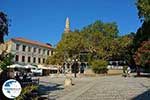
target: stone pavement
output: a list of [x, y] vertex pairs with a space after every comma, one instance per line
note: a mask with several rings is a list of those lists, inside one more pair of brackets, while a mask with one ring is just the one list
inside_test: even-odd
[[73, 81], [74, 85], [70, 87], [64, 88], [63, 83], [65, 79], [65, 77], [61, 77], [55, 78], [57, 77], [52, 78], [48, 76], [46, 77], [41, 77], [40, 79], [40, 83], [43, 88], [41, 88], [41, 92], [42, 91], [47, 91], [47, 98], [50, 98], [47, 100], [150, 100], [150, 78], [146, 78], [142, 77], [138, 78], [130, 77], [125, 78], [120, 76], [109, 76], [91, 77], [83, 77], [73, 78]]

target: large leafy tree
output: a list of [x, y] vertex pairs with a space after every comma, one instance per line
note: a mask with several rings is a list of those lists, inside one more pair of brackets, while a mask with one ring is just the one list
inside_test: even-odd
[[81, 33], [77, 31], [73, 32], [67, 33], [63, 33], [62, 39], [58, 44], [55, 50], [55, 54], [51, 57], [50, 56], [48, 60], [47, 58], [47, 63], [56, 64], [61, 64], [67, 60], [68, 59], [78, 58], [79, 56], [80, 51], [85, 50], [87, 45], [86, 46], [86, 41], [82, 37]]
[[132, 55], [134, 54], [132, 45], [134, 36], [134, 33], [129, 33], [131, 34], [128, 34], [119, 38], [118, 37], [118, 41], [119, 45], [115, 48], [118, 50], [118, 54], [121, 59], [127, 62], [128, 65], [133, 68], [135, 67], [135, 63]]
[[141, 27], [138, 29], [133, 42], [134, 44], [134, 50], [137, 51], [137, 49], [142, 45], [140, 44], [144, 41], [149, 41], [150, 39], [150, 0], [137, 0], [136, 5], [137, 5], [138, 13], [139, 17], [142, 21], [143, 22]]
[[[62, 60], [60, 61], [63, 61], [67, 59], [67, 58], [71, 58], [71, 59], [75, 57], [79, 57], [80, 52], [85, 51], [86, 51], [89, 53], [88, 57], [90, 60], [95, 59], [99, 59], [108, 60], [110, 56], [115, 55], [117, 51], [117, 49], [112, 49], [115, 48], [115, 40], [118, 36], [118, 32], [117, 25], [114, 23], [104, 23], [100, 21], [95, 21], [95, 22], [87, 26], [82, 29], [80, 30], [82, 31], [76, 30], [73, 32], [68, 33], [64, 33], [61, 40], [58, 44], [56, 48], [55, 54], [54, 55], [54, 59], [58, 58], [59, 59], [61, 58]], [[51, 60], [51, 62], [49, 59], [48, 62], [50, 61], [50, 63], [54, 60]], [[53, 57], [50, 57], [50, 59], [53, 59]], [[59, 58], [58, 56], [59, 54]]]
[[104, 59], [105, 60], [109, 59], [110, 56], [112, 56], [112, 50], [114, 50], [110, 48], [112, 48], [112, 45], [111, 45], [116, 37], [118, 37], [118, 31], [119, 33], [117, 26], [115, 22], [109, 23], [105, 23], [101, 21], [98, 20], [91, 24], [85, 27], [80, 31], [83, 32], [84, 35], [83, 35], [88, 42], [89, 46], [88, 50], [91, 52], [92, 58], [100, 59]]
[[136, 58], [134, 58], [137, 65], [142, 67], [148, 70], [145, 71], [150, 72], [150, 40], [148, 41], [143, 41], [141, 44], [141, 45], [136, 52], [134, 56]]
[[46, 61], [46, 64], [52, 65], [50, 64], [54, 65], [57, 64], [62, 65], [63, 64], [65, 59], [64, 56], [63, 52], [55, 51], [55, 52], [51, 57], [50, 55]]
[[4, 35], [8, 35], [8, 19], [6, 14], [2, 12], [0, 12], [0, 44], [3, 43], [4, 43]]
[[107, 23], [105, 23], [99, 20], [98, 20], [93, 23], [83, 28], [81, 31], [87, 34], [89, 33], [89, 34], [93, 32], [94, 33], [100, 32], [105, 36], [113, 37], [114, 38], [118, 36], [118, 31], [119, 33], [117, 25], [115, 22]]
[[138, 13], [139, 17], [142, 21], [143, 22], [141, 27], [138, 29], [136, 34], [135, 37], [134, 41], [135, 47], [139, 47], [142, 42], [142, 41], [146, 41], [150, 39], [150, 32], [149, 34], [150, 30], [150, 0], [137, 0], [136, 5], [137, 5]]
[[146, 22], [143, 22], [142, 26], [137, 30], [135, 37], [133, 43], [134, 41], [134, 49], [137, 50], [137, 49], [140, 45], [141, 42], [142, 44], [142, 41], [146, 41], [150, 39], [150, 32], [149, 34], [150, 30], [150, 21]]
[[150, 19], [150, 0], [137, 0], [136, 4], [137, 6], [139, 18], [143, 21], [149, 21]]
[[[129, 52], [129, 48], [128, 48], [131, 43], [133, 39], [131, 36], [118, 36], [119, 31], [117, 26], [116, 23], [112, 22], [113, 23], [105, 23], [101, 21], [95, 21], [95, 22], [85, 27], [79, 31], [80, 30], [76, 30], [72, 32], [68, 33], [64, 33], [61, 40], [57, 45], [55, 50], [55, 54], [47, 59], [47, 64], [61, 64], [61, 65], [65, 62], [70, 62], [69, 60], [76, 58], [81, 58], [82, 54], [86, 52], [86, 61], [88, 61], [90, 65], [92, 65], [93, 70], [98, 70], [98, 73], [100, 73], [108, 70], [104, 70], [106, 69], [107, 61], [110, 60], [124, 60], [128, 61], [129, 64], [130, 62], [131, 56]], [[103, 66], [104, 66], [104, 68], [100, 67]], [[79, 59], [82, 61], [84, 60]]]
[[1, 64], [2, 62], [5, 58], [5, 56], [7, 53], [6, 52], [7, 46], [5, 44], [1, 44], [4, 43], [4, 35], [8, 35], [8, 19], [6, 14], [2, 12], [0, 12], [0, 58]]
[[[3, 88], [1, 87], [4, 82], [10, 78], [9, 74], [8, 76], [7, 66], [12, 64], [13, 63], [12, 60], [13, 57], [12, 54], [8, 54], [6, 51], [7, 47], [4, 43], [3, 45], [4, 41], [4, 35], [8, 35], [8, 19], [6, 14], [0, 11], [0, 70], [2, 70], [2, 72], [0, 74], [0, 88]], [[7, 98], [2, 94], [0, 97], [0, 99], [4, 100], [5, 99]], [[1, 93], [3, 92], [1, 91], [0, 91]]]
[[13, 58], [12, 54], [8, 53], [7, 52], [7, 45], [2, 43], [4, 43], [4, 35], [8, 35], [8, 19], [6, 14], [2, 12], [0, 12], [0, 69], [4, 70], [8, 69], [6, 68], [7, 66], [12, 64], [12, 58]]
[[134, 41], [135, 47], [139, 47], [142, 42], [142, 41], [146, 41], [150, 39], [150, 32], [149, 34], [150, 30], [150, 0], [137, 0], [136, 5], [137, 5], [138, 13], [139, 17], [142, 21], [143, 22], [141, 27], [138, 29], [136, 34], [135, 37]]
[[[137, 31], [134, 37], [133, 43], [132, 47], [133, 47], [132, 51], [134, 52], [134, 59], [137, 66], [137, 71], [138, 73], [136, 74], [140, 75], [140, 71], [138, 69], [143, 66], [143, 68], [146, 68], [147, 64], [147, 61], [150, 55], [148, 54], [150, 53], [145, 53], [144, 50], [145, 50], [145, 46], [147, 47], [148, 42], [149, 44], [150, 36], [150, 0], [137, 0], [136, 4], [138, 11], [138, 15], [142, 23], [142, 25]], [[146, 51], [150, 50], [150, 48], [146, 48], [149, 49]], [[144, 54], [141, 54], [142, 53]]]

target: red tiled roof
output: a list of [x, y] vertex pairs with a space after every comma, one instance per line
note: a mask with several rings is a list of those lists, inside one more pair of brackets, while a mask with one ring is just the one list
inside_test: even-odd
[[10, 40], [15, 41], [26, 43], [40, 46], [48, 48], [53, 48], [51, 46], [43, 43], [37, 42], [39, 41], [34, 41], [22, 38], [13, 38]]

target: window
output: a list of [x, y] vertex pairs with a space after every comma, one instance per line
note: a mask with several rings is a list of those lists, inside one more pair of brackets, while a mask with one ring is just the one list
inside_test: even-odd
[[22, 47], [22, 51], [25, 51], [26, 47], [24, 44]]
[[39, 49], [38, 53], [40, 54], [41, 53], [41, 49]]
[[48, 49], [47, 54], [48, 56], [50, 51]]
[[17, 54], [15, 57], [15, 61], [19, 62], [17, 61], [19, 61], [19, 56]]
[[38, 63], [41, 63], [41, 59], [39, 57], [38, 59]]
[[28, 46], [28, 52], [32, 51], [31, 50], [30, 46], [29, 48]]
[[16, 44], [16, 50], [19, 50], [20, 44]]
[[55, 54], [53, 53], [55, 52], [51, 51], [51, 55]]
[[36, 52], [36, 48], [35, 47], [33, 51], [34, 51], [35, 54]]
[[33, 63], [36, 63], [36, 58], [34, 57], [33, 59]]
[[43, 57], [43, 63], [45, 63], [45, 59]]
[[45, 54], [45, 48], [43, 51], [43, 54]]
[[22, 62], [25, 62], [25, 56], [22, 56]]
[[28, 57], [28, 62], [31, 62], [31, 57]]

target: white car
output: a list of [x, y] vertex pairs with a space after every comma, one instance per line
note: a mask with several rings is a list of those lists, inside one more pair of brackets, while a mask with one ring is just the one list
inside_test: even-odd
[[32, 68], [31, 71], [33, 74], [34, 75], [40, 75], [41, 77], [42, 73], [42, 69], [40, 68]]

